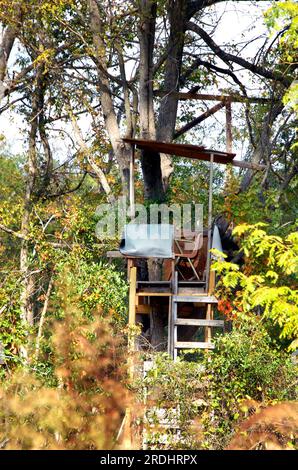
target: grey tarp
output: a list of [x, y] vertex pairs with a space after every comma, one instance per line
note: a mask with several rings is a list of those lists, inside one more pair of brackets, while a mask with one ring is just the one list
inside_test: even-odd
[[173, 226], [169, 224], [134, 224], [132, 223], [125, 226], [122, 240], [119, 249], [122, 254], [126, 256], [149, 258], [173, 258]]
[[[213, 228], [212, 245], [212, 249], [215, 249], [221, 252], [223, 252], [223, 251], [220, 234], [219, 231], [218, 226], [215, 224]], [[214, 255], [211, 257], [215, 257]]]

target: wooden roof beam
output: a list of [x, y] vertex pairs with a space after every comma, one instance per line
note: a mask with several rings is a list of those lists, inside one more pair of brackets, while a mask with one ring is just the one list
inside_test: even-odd
[[256, 103], [263, 103], [261, 104], [271, 103], [272, 101], [271, 99], [258, 97], [248, 97], [240, 95], [223, 95], [203, 94], [187, 92], [168, 92], [161, 90], [154, 90], [154, 95], [157, 96], [162, 97], [170, 95], [175, 96], [180, 100], [200, 100], [213, 101], [217, 101], [228, 102], [226, 101], [245, 103], [245, 102]]
[[226, 106], [225, 102], [220, 102], [211, 108], [207, 110], [199, 116], [177, 130], [176, 131], [174, 135], [174, 139], [176, 139], [206, 119], [214, 114], [218, 111]]

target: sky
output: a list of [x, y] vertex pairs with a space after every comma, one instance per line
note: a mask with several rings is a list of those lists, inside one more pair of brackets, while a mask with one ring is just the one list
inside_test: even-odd
[[[218, 4], [210, 8], [210, 12], [218, 18], [219, 24], [214, 39], [220, 45], [235, 41], [241, 41], [242, 34], [245, 34], [245, 39], [250, 38], [251, 42], [244, 52], [246, 56], [254, 56], [256, 50], [261, 41], [253, 41], [254, 38], [267, 31], [263, 22], [263, 12], [270, 6], [270, 2], [257, 2], [243, 1], [238, 2], [226, 1]], [[25, 135], [24, 131], [26, 127], [21, 118], [15, 111], [4, 112], [0, 117], [0, 136], [2, 133], [5, 137], [9, 148], [12, 153], [23, 153], [26, 149]], [[54, 153], [57, 155], [61, 154], [62, 160], [65, 153], [65, 143], [57, 137], [54, 143]], [[241, 78], [248, 87], [248, 91], [250, 95], [257, 95], [257, 91], [252, 86], [247, 73], [243, 73]], [[80, 125], [84, 133], [88, 133], [89, 121], [83, 117], [80, 120]], [[220, 124], [224, 118], [224, 113], [218, 113], [214, 119], [218, 120]], [[211, 135], [205, 144], [211, 147], [214, 140]], [[244, 150], [239, 147], [237, 150], [243, 155]], [[13, 61], [15, 57], [16, 51], [10, 60]], [[218, 90], [210, 90], [217, 94], [220, 89]], [[213, 107], [214, 101], [211, 105]]]

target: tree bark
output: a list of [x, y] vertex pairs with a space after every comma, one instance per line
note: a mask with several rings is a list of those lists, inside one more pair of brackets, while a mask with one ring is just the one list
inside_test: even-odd
[[6, 75], [7, 65], [8, 60], [16, 37], [15, 27], [14, 29], [12, 26], [7, 26], [4, 31], [2, 41], [0, 45], [0, 103], [3, 98], [5, 94], [6, 88], [4, 81]]
[[32, 94], [32, 108], [30, 122], [29, 141], [29, 145], [27, 163], [27, 177], [21, 225], [21, 232], [24, 236], [21, 242], [20, 259], [20, 269], [22, 276], [22, 285], [20, 301], [21, 301], [21, 319], [33, 326], [34, 321], [34, 305], [32, 297], [34, 290], [34, 281], [33, 276], [30, 271], [30, 225], [33, 203], [34, 188], [37, 174], [37, 154], [36, 145], [38, 125], [39, 114], [43, 100], [42, 94], [43, 90], [42, 82], [43, 78], [43, 68], [39, 66], [36, 73], [36, 84]]
[[[178, 91], [181, 69], [184, 41], [185, 26], [186, 22], [187, 1], [183, 0], [171, 0], [169, 3], [169, 12], [170, 34], [167, 48], [168, 54], [165, 66], [165, 74], [163, 88], [168, 91]], [[177, 115], [178, 101], [176, 95], [168, 94], [161, 100], [158, 119], [157, 139], [166, 142], [171, 142], [174, 135]], [[164, 154], [161, 154], [161, 167], [164, 190], [166, 191], [168, 186], [170, 177], [173, 171], [172, 158]]]
[[[271, 134], [272, 136], [272, 128], [273, 124], [282, 111], [284, 106], [281, 100], [280, 101], [272, 105], [270, 109], [264, 119], [261, 131], [258, 139], [255, 139], [256, 145], [251, 157], [251, 162], [257, 164], [263, 161], [269, 166], [269, 161], [272, 149]], [[253, 170], [248, 170], [244, 175], [241, 182], [240, 189], [241, 191], [245, 191], [249, 186], [252, 180], [253, 176]]]
[[[138, 33], [140, 48], [139, 81], [139, 109], [140, 135], [142, 139], [148, 140], [152, 140], [156, 139], [155, 120], [153, 102], [153, 55], [155, 35], [155, 28], [157, 7], [156, 2], [149, 0], [140, 0], [139, 5], [139, 18]], [[142, 174], [143, 172], [145, 199], [155, 201], [163, 201], [165, 196], [162, 182], [162, 178], [159, 154], [142, 150], [141, 155]]]
[[114, 106], [108, 77], [106, 53], [106, 46], [103, 37], [103, 27], [98, 4], [95, 0], [88, 0], [90, 19], [90, 28], [93, 40], [95, 58], [97, 69], [98, 85], [101, 103], [105, 124], [113, 150], [114, 154], [119, 166], [124, 194], [128, 194], [129, 188], [129, 165], [131, 154], [131, 146], [122, 142], [120, 131]]

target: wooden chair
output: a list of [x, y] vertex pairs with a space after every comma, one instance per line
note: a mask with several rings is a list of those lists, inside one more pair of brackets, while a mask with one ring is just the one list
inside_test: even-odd
[[190, 280], [196, 279], [200, 281], [200, 279], [195, 267], [196, 262], [198, 258], [199, 252], [203, 245], [203, 233], [201, 232], [195, 234], [195, 237], [193, 237], [193, 232], [188, 234], [184, 232], [184, 238], [174, 238], [174, 245], [175, 265], [177, 270], [185, 281], [185, 278], [179, 268], [179, 263], [182, 261], [188, 265], [193, 272], [194, 276]]

